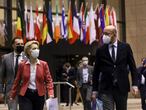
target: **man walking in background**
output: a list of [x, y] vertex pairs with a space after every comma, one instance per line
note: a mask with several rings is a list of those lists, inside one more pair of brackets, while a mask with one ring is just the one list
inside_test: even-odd
[[24, 44], [23, 39], [19, 37], [15, 37], [12, 41], [12, 46], [14, 50], [13, 52], [3, 55], [2, 58], [1, 70], [0, 75], [0, 91], [2, 95], [4, 93], [6, 100], [6, 101], [8, 105], [8, 110], [17, 110], [17, 98], [14, 99], [16, 100], [10, 101], [8, 96], [14, 80], [17, 72], [18, 66], [18, 64], [21, 60], [26, 59], [26, 58], [23, 53]]
[[82, 60], [82, 66], [78, 68], [77, 73], [77, 82], [80, 89], [81, 94], [83, 101], [84, 110], [91, 110], [91, 100], [92, 84], [92, 79], [93, 67], [89, 65], [88, 64], [89, 61], [87, 57], [83, 57]]

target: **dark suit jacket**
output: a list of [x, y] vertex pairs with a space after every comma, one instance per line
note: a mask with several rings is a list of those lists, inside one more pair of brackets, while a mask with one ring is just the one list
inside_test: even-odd
[[[41, 96], [42, 96], [46, 94], [46, 88], [48, 92], [48, 96], [53, 95], [54, 95], [54, 92], [52, 79], [48, 66], [47, 62], [40, 60], [39, 59], [40, 63], [41, 64], [37, 64], [36, 67], [36, 87], [38, 91], [38, 95]], [[14, 98], [16, 95], [18, 88], [20, 88], [19, 93], [19, 95], [24, 96], [28, 87], [30, 79], [30, 64], [26, 63], [26, 61], [24, 61], [20, 63], [18, 69], [17, 75], [14, 82], [11, 90], [10, 97]]]
[[[138, 81], [138, 76], [136, 67], [131, 48], [129, 44], [118, 41], [117, 52], [117, 57], [115, 62], [114, 63], [111, 57], [109, 52], [108, 45], [106, 44], [101, 47], [97, 49], [96, 56], [94, 71], [93, 78], [93, 91], [98, 91], [98, 89], [102, 92], [108, 92], [112, 90], [113, 84], [113, 73], [115, 78], [116, 76], [117, 81], [117, 85], [118, 85], [121, 92], [126, 93], [130, 90], [129, 78], [128, 77], [129, 70], [131, 71], [132, 81], [132, 85], [136, 85], [137, 87]], [[99, 83], [100, 81], [100, 85], [99, 87]]]
[[[63, 69], [62, 74], [65, 73], [65, 75], [62, 75], [62, 81], [66, 81], [72, 84], [74, 84], [74, 82], [76, 79], [76, 72], [74, 68], [72, 67], [71, 67], [68, 73], [64, 70]], [[68, 76], [68, 81], [67, 79]]]
[[[0, 92], [2, 92], [3, 87], [5, 81], [6, 90], [5, 92], [7, 92], [5, 93], [9, 92], [12, 86], [14, 80], [15, 74], [14, 59], [14, 52], [13, 52], [6, 54], [2, 56], [2, 61], [0, 75]], [[25, 55], [24, 54], [23, 52], [22, 55], [22, 59], [25, 60], [27, 59]]]
[[141, 83], [142, 79], [142, 74], [143, 76], [146, 80], [146, 67], [142, 66], [141, 66], [137, 68], [138, 74], [138, 86], [140, 87], [144, 85], [146, 88], [146, 81], [145, 84], [143, 84]]

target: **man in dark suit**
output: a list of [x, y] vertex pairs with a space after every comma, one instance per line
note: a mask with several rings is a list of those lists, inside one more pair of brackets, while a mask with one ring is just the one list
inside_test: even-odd
[[83, 101], [84, 110], [91, 110], [91, 102], [92, 86], [92, 81], [93, 67], [89, 65], [88, 64], [88, 59], [87, 57], [83, 57], [82, 60], [82, 66], [78, 68], [77, 73], [77, 79], [78, 85], [80, 89], [81, 94]]
[[97, 49], [96, 56], [94, 71], [93, 76], [93, 90], [92, 97], [94, 101], [98, 92], [98, 96], [103, 102], [103, 109], [106, 110], [114, 110], [114, 105], [116, 105], [116, 110], [127, 110], [127, 103], [128, 93], [130, 90], [130, 86], [128, 77], [129, 75], [129, 70], [131, 71], [132, 87], [131, 91], [135, 96], [138, 92], [138, 86], [137, 88], [138, 80], [138, 76], [136, 67], [133, 55], [131, 48], [129, 44], [118, 41], [117, 36], [117, 30], [114, 26], [110, 25], [105, 27], [103, 35], [103, 39], [104, 45]]
[[[64, 82], [68, 82], [73, 85], [76, 85], [74, 83], [76, 79], [76, 72], [74, 66], [73, 68], [69, 62], [68, 62], [64, 64], [63, 67], [62, 75], [62, 79]], [[70, 86], [66, 85], [64, 85], [63, 88], [64, 88], [63, 91], [63, 95], [65, 99], [66, 105], [67, 107], [69, 104], [69, 90]], [[70, 101], [71, 105], [72, 107], [75, 97], [74, 99], [75, 92], [74, 88], [72, 88], [71, 97], [71, 103]]]
[[14, 80], [17, 72], [18, 66], [18, 64], [21, 60], [26, 59], [22, 51], [23, 51], [24, 43], [23, 44], [23, 39], [19, 37], [15, 37], [12, 41], [12, 46], [14, 50], [13, 52], [3, 55], [2, 58], [1, 70], [0, 75], [0, 93], [2, 94], [4, 93], [6, 100], [8, 104], [8, 109], [11, 110], [17, 110], [17, 99], [16, 99], [12, 101], [9, 100], [8, 96]]

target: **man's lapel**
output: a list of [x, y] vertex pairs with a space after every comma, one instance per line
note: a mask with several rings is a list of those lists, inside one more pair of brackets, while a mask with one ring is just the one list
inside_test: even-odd
[[105, 55], [113, 62], [112, 58], [110, 54], [108, 45], [106, 45], [106, 51]]
[[122, 47], [120, 42], [118, 41], [117, 49], [117, 53], [116, 62], [118, 62], [120, 58], [121, 52], [121, 47]]
[[25, 61], [29, 59], [27, 58], [24, 52], [22, 52], [22, 60], [26, 60]]
[[9, 58], [9, 63], [12, 69], [13, 73], [15, 73], [15, 69], [13, 68], [15, 68], [14, 61], [14, 52], [12, 53], [11, 54]]

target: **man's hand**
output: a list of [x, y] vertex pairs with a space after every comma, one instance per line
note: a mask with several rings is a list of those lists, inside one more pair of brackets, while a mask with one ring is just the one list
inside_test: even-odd
[[136, 86], [132, 86], [131, 91], [134, 96], [136, 96], [138, 93], [138, 87]]
[[9, 100], [12, 101], [14, 99], [10, 97]]
[[66, 73], [62, 73], [63, 76], [67, 76], [67, 74]]

